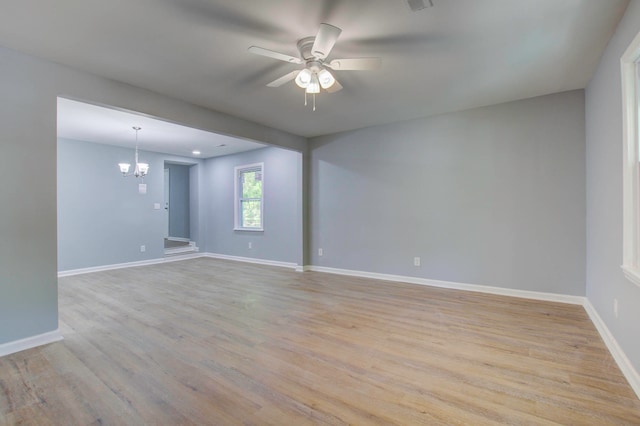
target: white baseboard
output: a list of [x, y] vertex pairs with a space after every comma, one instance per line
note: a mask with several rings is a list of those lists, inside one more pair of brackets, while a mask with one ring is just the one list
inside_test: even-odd
[[97, 272], [141, 266], [145, 266], [164, 263], [190, 259], [194, 258], [203, 257], [204, 255], [200, 253], [191, 253], [193, 254], [177, 255], [173, 256], [134, 262], [130, 262], [92, 267], [71, 270], [59, 271], [58, 274], [58, 278], [63, 277], [83, 274]]
[[478, 292], [531, 299], [558, 302], [572, 304], [583, 305], [586, 298], [582, 296], [576, 296], [552, 293], [513, 289], [471, 284], [451, 282], [414, 277], [350, 270], [316, 266], [307, 266], [308, 270], [343, 275], [406, 283], [416, 284], [444, 288]]
[[50, 343], [64, 340], [58, 329], [56, 330], [18, 340], [1, 344], [0, 345], [0, 357]]
[[298, 266], [296, 263], [285, 262], [254, 258], [250, 258], [244, 257], [227, 255], [207, 252], [208, 253], [203, 253], [203, 256], [211, 258], [236, 261], [257, 264], [272, 266], [283, 267], [297, 270]]
[[296, 272], [305, 272], [313, 270], [311, 269], [313, 268], [309, 265], [305, 265], [301, 266], [302, 265], [296, 265]]
[[640, 400], [640, 375], [622, 349], [613, 335], [597, 312], [591, 302], [587, 299], [583, 305], [586, 311], [616, 362], [623, 374]]
[[212, 253], [203, 252], [180, 255], [173, 255], [166, 257], [141, 261], [131, 262], [98, 266], [71, 270], [58, 271], [58, 278], [63, 277], [111, 270], [158, 264], [197, 258], [205, 257], [236, 261], [295, 269], [299, 266], [295, 263], [243, 257]]

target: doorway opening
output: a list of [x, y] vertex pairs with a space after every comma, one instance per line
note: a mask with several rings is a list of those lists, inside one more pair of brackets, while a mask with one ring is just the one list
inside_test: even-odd
[[191, 238], [190, 230], [191, 204], [191, 168], [196, 166], [195, 165], [165, 161], [164, 164], [164, 251], [166, 256], [197, 252], [198, 248], [195, 243]]

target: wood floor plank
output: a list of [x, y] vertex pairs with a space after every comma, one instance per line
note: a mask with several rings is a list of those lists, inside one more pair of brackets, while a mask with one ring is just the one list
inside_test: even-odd
[[640, 425], [640, 402], [622, 375], [583, 308], [579, 306], [310, 272], [300, 273], [281, 268], [204, 258], [61, 278], [59, 282], [60, 328], [66, 340], [0, 358], [0, 425], [141, 424], [243, 424], [247, 425], [322, 424], [521, 424], [544, 425], [563, 424]]

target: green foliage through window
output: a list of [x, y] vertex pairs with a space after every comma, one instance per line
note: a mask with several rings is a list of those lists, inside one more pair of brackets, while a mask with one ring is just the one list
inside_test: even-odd
[[263, 189], [262, 166], [238, 170], [238, 176], [239, 192], [237, 200], [239, 204], [239, 224], [240, 228], [251, 228], [262, 229], [262, 205]]

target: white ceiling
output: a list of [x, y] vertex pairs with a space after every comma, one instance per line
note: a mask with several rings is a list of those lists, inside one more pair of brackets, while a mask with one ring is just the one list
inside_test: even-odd
[[[0, 18], [0, 45], [15, 49], [286, 131], [308, 137], [585, 87], [629, 0], [432, 0], [435, 6], [413, 13], [405, 0], [108, 0], [22, 0], [3, 2]], [[299, 67], [247, 52], [253, 44], [297, 57], [296, 40], [316, 33], [322, 21], [344, 29], [329, 59], [344, 57], [381, 57], [381, 70], [361, 72], [336, 71], [336, 76], [345, 89], [333, 94], [321, 93], [317, 98], [317, 112], [303, 105], [303, 91], [291, 82], [279, 88], [265, 87], [266, 83]]]
[[[131, 148], [135, 146], [136, 133], [133, 127], [141, 127], [138, 133], [139, 149], [194, 158], [209, 158], [262, 148], [262, 144], [191, 128], [131, 112], [102, 107], [63, 98], [58, 98], [57, 136], [62, 138], [127, 147]], [[193, 154], [194, 150], [200, 151], [199, 155]]]

